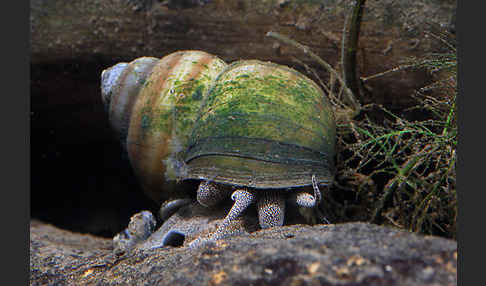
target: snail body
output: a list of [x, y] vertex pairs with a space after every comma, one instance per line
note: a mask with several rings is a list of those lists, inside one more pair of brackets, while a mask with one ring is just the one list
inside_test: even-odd
[[[328, 184], [333, 180], [334, 167], [335, 129], [334, 116], [330, 105], [324, 93], [316, 83], [302, 74], [285, 66], [254, 60], [240, 61], [227, 65], [222, 61], [206, 53], [197, 51], [187, 51], [168, 55], [159, 61], [172, 62], [176, 56], [183, 58], [192, 54], [202, 54], [210, 60], [211, 65], [198, 65], [198, 61], [186, 61], [188, 73], [169, 83], [168, 79], [174, 64], [159, 63], [140, 72], [146, 79], [138, 94], [129, 116], [110, 115], [110, 119], [129, 118], [127, 122], [113, 124], [116, 129], [128, 130], [126, 137], [128, 155], [137, 175], [148, 189], [161, 191], [159, 184], [169, 184], [175, 180], [201, 180], [197, 193], [197, 200], [201, 205], [210, 207], [227, 197], [233, 198], [234, 205], [210, 239], [215, 240], [232, 233], [231, 225], [249, 205], [256, 203], [260, 226], [264, 228], [283, 225], [286, 201], [290, 200], [296, 205], [303, 207], [314, 207], [319, 203], [321, 196], [318, 186]], [[120, 83], [109, 79], [118, 73], [115, 65], [110, 72], [102, 74], [102, 88], [104, 97], [114, 99]], [[171, 197], [170, 191], [162, 190], [164, 198]], [[181, 86], [186, 86], [189, 92], [178, 92]], [[194, 68], [201, 69], [207, 67], [203, 72], [193, 72]], [[116, 82], [103, 90], [106, 82]], [[195, 81], [193, 74], [202, 75]]]
[[[260, 227], [265, 228], [283, 225], [286, 203], [289, 199], [295, 205], [308, 208], [316, 207], [321, 197], [318, 184], [328, 184], [333, 180], [335, 137], [335, 124], [332, 109], [323, 92], [317, 84], [302, 74], [288, 67], [268, 62], [250, 60], [235, 62], [224, 69], [213, 82], [201, 106], [198, 117], [191, 134], [185, 157], [187, 168], [186, 178], [203, 180], [197, 191], [197, 199], [203, 205], [211, 206], [226, 196], [230, 196], [235, 202], [228, 214], [211, 238], [216, 240], [227, 235], [233, 221], [250, 205], [256, 203]], [[313, 190], [310, 194], [306, 188], [311, 186]], [[231, 191], [224, 187], [231, 186]]]

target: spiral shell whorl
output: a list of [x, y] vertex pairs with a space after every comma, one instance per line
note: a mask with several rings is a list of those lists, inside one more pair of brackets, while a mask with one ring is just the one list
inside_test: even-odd
[[156, 201], [160, 201], [168, 197], [170, 192], [175, 186], [174, 181], [184, 173], [184, 163], [179, 154], [184, 150], [203, 97], [209, 87], [210, 82], [226, 67], [226, 63], [215, 56], [201, 51], [180, 51], [167, 55], [160, 59], [146, 57], [137, 59], [128, 64], [122, 63], [105, 70], [102, 74], [102, 94], [103, 102], [109, 106], [109, 112], [110, 122], [119, 135], [126, 148], [131, 165], [143, 188], [148, 195]]
[[146, 80], [152, 69], [160, 59], [149, 57], [143, 57], [134, 60], [129, 63], [120, 63], [102, 72], [102, 100], [109, 114], [109, 119], [112, 127], [118, 135], [123, 146], [125, 147], [128, 130], [133, 104], [137, 100], [138, 94]]
[[101, 83], [102, 101], [105, 106], [108, 110], [111, 102], [112, 91], [116, 88], [116, 85], [120, 78], [122, 73], [123, 73], [128, 65], [128, 63], [119, 63], [115, 65], [102, 71], [101, 78]]

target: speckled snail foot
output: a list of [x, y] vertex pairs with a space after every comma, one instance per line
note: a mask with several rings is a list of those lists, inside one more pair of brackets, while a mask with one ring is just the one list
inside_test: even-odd
[[[260, 228], [284, 225], [286, 209], [295, 207], [315, 208], [322, 198], [318, 186], [332, 183], [334, 173], [335, 135], [334, 115], [328, 100], [318, 85], [302, 74], [290, 68], [268, 62], [253, 60], [239, 61], [228, 65], [216, 57], [201, 51], [183, 51], [168, 55], [160, 60], [153, 58], [142, 58], [129, 63], [118, 64], [102, 73], [102, 93], [112, 124], [127, 150], [132, 167], [146, 193], [157, 201], [185, 199], [189, 197], [176, 183], [195, 180], [201, 181], [196, 193], [196, 200], [202, 206], [217, 210], [220, 202], [230, 198], [235, 202], [215, 231], [207, 239], [213, 241], [239, 232], [234, 224], [251, 204], [256, 206]], [[165, 205], [167, 215], [176, 211]]]
[[[162, 226], [156, 231], [145, 241], [135, 246], [138, 249], [152, 249], [170, 246], [175, 247], [186, 246], [192, 248], [200, 247], [207, 242], [212, 242], [216, 240], [214, 235], [224, 219], [231, 206], [228, 202], [221, 204], [216, 208], [207, 208], [196, 202], [194, 202], [180, 208], [162, 224]], [[252, 232], [258, 230], [258, 222], [255, 216], [248, 212], [231, 221], [228, 228], [230, 232], [222, 238], [234, 235], [248, 235]], [[225, 234], [219, 231], [218, 235]]]
[[[312, 180], [314, 191], [314, 196], [308, 193], [301, 191], [293, 192], [292, 195], [286, 198], [287, 194], [277, 190], [268, 190], [258, 191], [246, 189], [237, 190], [232, 193], [231, 198], [234, 202], [233, 206], [218, 228], [209, 238], [196, 240], [189, 245], [191, 247], [196, 247], [206, 243], [228, 237], [236, 234], [240, 231], [235, 225], [234, 221], [252, 204], [256, 202], [258, 214], [259, 224], [262, 229], [278, 226], [282, 226], [284, 222], [285, 206], [286, 199], [290, 200], [290, 204], [305, 208], [314, 208], [320, 200], [321, 196], [314, 174]], [[203, 205], [208, 205], [206, 196], [212, 198], [209, 200], [213, 205], [217, 202], [214, 198], [223, 198], [223, 195], [213, 195], [219, 191], [216, 184], [203, 181], [198, 189], [198, 201]], [[220, 194], [227, 193], [223, 189]]]

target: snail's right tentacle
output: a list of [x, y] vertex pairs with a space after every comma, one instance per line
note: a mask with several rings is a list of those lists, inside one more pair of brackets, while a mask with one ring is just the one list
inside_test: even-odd
[[316, 176], [313, 173], [312, 178], [312, 183], [314, 191], [314, 195], [318, 204], [321, 200], [321, 193], [318, 187]]

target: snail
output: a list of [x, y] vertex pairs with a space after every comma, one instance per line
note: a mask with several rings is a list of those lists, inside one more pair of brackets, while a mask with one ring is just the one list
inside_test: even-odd
[[[215, 232], [210, 236], [209, 240], [217, 240], [233, 233], [232, 224], [251, 204], [256, 204], [260, 228], [266, 228], [283, 225], [287, 200], [300, 207], [313, 208], [320, 202], [321, 194], [318, 186], [330, 184], [334, 175], [335, 131], [334, 116], [329, 102], [321, 88], [312, 80], [295, 70], [285, 66], [256, 60], [241, 60], [228, 65], [216, 57], [200, 51], [184, 51], [171, 54], [158, 61], [152, 58], [140, 58], [129, 64], [118, 64], [102, 72], [102, 90], [103, 102], [109, 107], [110, 121], [125, 118], [123, 123], [112, 122], [113, 126], [126, 133], [126, 145], [131, 163], [146, 189], [165, 193], [164, 197], [173, 197], [176, 192], [174, 181], [201, 180], [197, 192], [197, 200], [202, 206], [211, 207], [230, 196], [234, 204]], [[130, 110], [126, 114], [118, 115], [117, 101], [118, 94], [132, 96], [133, 107], [119, 110]], [[121, 92], [127, 85], [124, 81], [131, 84], [136, 81], [139, 86], [129, 88], [131, 92]], [[136, 71], [131, 82], [127, 81], [126, 70]], [[185, 65], [182, 73], [171, 72], [179, 69], [177, 65]], [[146, 68], [138, 67], [139, 62], [148, 64]], [[206, 60], [195, 60], [190, 58], [199, 56]], [[172, 108], [164, 109], [168, 101]], [[156, 188], [158, 184], [165, 184], [164, 188]]]

